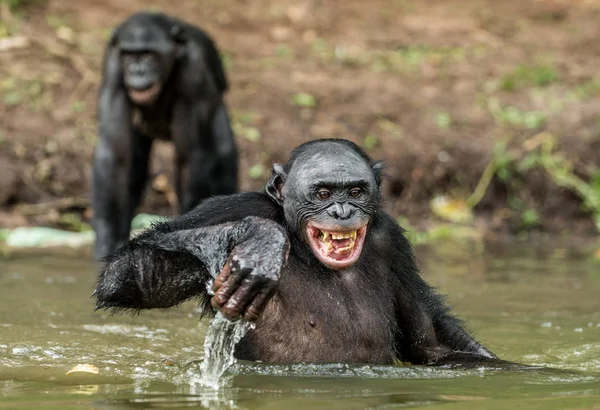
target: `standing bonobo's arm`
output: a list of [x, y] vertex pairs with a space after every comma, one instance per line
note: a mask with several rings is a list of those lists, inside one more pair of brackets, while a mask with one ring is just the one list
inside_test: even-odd
[[131, 174], [130, 170], [132, 154], [132, 129], [130, 121], [130, 105], [124, 88], [121, 83], [121, 72], [118, 49], [113, 45], [109, 45], [104, 62], [104, 71], [99, 100], [99, 142], [94, 154], [93, 165], [92, 193], [93, 223], [97, 236], [95, 248], [95, 258], [101, 259], [113, 251], [116, 246], [128, 239], [132, 211], [131, 196], [129, 191]]
[[100, 273], [95, 293], [98, 308], [135, 309], [166, 308], [173, 306], [193, 297], [206, 297], [211, 280], [215, 278], [212, 305], [220, 309], [225, 316], [231, 319], [243, 317], [249, 320], [256, 320], [275, 290], [282, 268], [286, 262], [289, 249], [287, 234], [279, 224], [270, 220], [254, 217], [246, 217], [240, 221], [183, 230], [173, 230], [173, 221], [161, 224], [133, 239], [110, 257]]

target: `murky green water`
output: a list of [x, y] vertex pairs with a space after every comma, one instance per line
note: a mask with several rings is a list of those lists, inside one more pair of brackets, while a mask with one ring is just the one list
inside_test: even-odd
[[[202, 358], [206, 321], [199, 322], [193, 303], [168, 311], [145, 312], [138, 316], [110, 316], [103, 312], [94, 312], [90, 298], [96, 266], [83, 257], [22, 255], [0, 262], [0, 408], [23, 409], [132, 409], [155, 408], [268, 409], [390, 409], [414, 407], [488, 409], [525, 408], [529, 409], [600, 408], [600, 264], [570, 251], [548, 250], [541, 246], [519, 244], [476, 250], [447, 245], [435, 253], [419, 248], [420, 263], [427, 279], [447, 294], [456, 312], [468, 320], [470, 329], [496, 353], [507, 360], [546, 366], [550, 369], [524, 371], [456, 370], [415, 367], [382, 367], [327, 365], [264, 366], [246, 363], [237, 365], [227, 386], [218, 391], [202, 388], [196, 382], [198, 365], [190, 362]], [[100, 373], [66, 373], [77, 364], [94, 364]]]

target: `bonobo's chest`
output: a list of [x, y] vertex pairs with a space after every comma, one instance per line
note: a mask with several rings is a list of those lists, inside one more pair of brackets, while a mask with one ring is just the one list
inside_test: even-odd
[[365, 272], [359, 269], [350, 269], [344, 272], [314, 272], [314, 266], [309, 273], [291, 255], [286, 269], [282, 274], [278, 291], [257, 323], [256, 328], [241, 341], [236, 352], [236, 358], [278, 363], [320, 362], [367, 363], [390, 364], [394, 358], [393, 331], [395, 327], [392, 296], [389, 287], [378, 280], [379, 272]]
[[171, 140], [171, 119], [172, 115], [171, 110], [167, 109], [162, 110], [158, 110], [153, 107], [146, 109], [141, 109], [137, 107], [133, 109], [133, 125], [145, 136], [154, 139], [167, 140]]

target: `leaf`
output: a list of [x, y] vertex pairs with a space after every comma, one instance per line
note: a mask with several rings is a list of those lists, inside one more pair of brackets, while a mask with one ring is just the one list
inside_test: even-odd
[[264, 177], [266, 171], [265, 167], [261, 164], [255, 164], [248, 170], [248, 174], [250, 178], [255, 179], [260, 179]]
[[540, 217], [536, 211], [532, 209], [527, 209], [529, 210], [524, 211], [521, 216], [521, 223], [524, 229], [525, 228], [531, 228], [540, 224]]
[[438, 113], [435, 118], [435, 122], [437, 126], [441, 129], [448, 129], [450, 128], [452, 124], [452, 120], [449, 114], [444, 112], [445, 113]]
[[245, 127], [243, 131], [243, 136], [248, 140], [252, 142], [256, 142], [260, 140], [262, 135], [261, 134], [261, 133], [257, 128], [253, 127]]
[[316, 105], [316, 101], [315, 97], [310, 94], [301, 92], [294, 95], [292, 99], [293, 99], [294, 104], [301, 107], [315, 107]]
[[12, 91], [7, 93], [3, 96], [3, 100], [5, 104], [10, 106], [13, 105], [18, 105], [22, 100], [22, 96], [20, 92], [18, 91]]
[[66, 373], [66, 375], [77, 372], [90, 373], [95, 374], [99, 374], [99, 370], [98, 367], [92, 364], [78, 364]]
[[364, 139], [363, 144], [364, 148], [368, 151], [374, 149], [379, 143], [379, 141], [377, 137], [373, 135], [366, 135]]
[[434, 197], [430, 204], [432, 210], [434, 214], [442, 219], [457, 223], [469, 223], [473, 221], [473, 216], [471, 208], [468, 207], [466, 200], [459, 198], [451, 199], [443, 195]]
[[149, 228], [153, 224], [159, 222], [164, 221], [165, 218], [161, 216], [144, 213], [141, 213], [136, 215], [133, 219], [131, 223], [131, 230], [145, 229]]
[[539, 157], [537, 154], [529, 153], [522, 159], [518, 165], [518, 170], [521, 171], [526, 171], [538, 165], [539, 163]]

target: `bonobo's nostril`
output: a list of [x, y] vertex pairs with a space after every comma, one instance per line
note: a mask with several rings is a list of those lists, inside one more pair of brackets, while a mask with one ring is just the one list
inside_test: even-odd
[[344, 203], [335, 203], [331, 208], [329, 213], [333, 217], [337, 219], [348, 219], [353, 213], [352, 209], [351, 208], [348, 204]]

